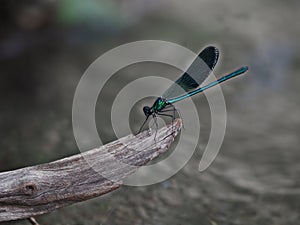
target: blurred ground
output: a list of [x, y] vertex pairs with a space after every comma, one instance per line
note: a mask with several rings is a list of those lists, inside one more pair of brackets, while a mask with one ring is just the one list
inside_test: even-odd
[[[23, 1], [3, 0], [0, 7], [0, 170], [4, 171], [45, 162], [78, 153], [72, 131], [71, 114], [73, 96], [77, 83], [85, 70], [93, 60], [106, 51], [121, 44], [136, 40], [153, 39], [170, 41], [180, 44], [197, 52], [208, 44], [217, 44], [221, 50], [221, 58], [215, 73], [220, 74], [247, 63], [251, 69], [249, 75], [222, 86], [228, 111], [227, 133], [219, 155], [210, 168], [202, 173], [197, 172], [199, 161], [210, 131], [210, 114], [205, 97], [196, 97], [201, 123], [201, 142], [193, 158], [182, 171], [163, 183], [145, 187], [124, 187], [115, 192], [93, 200], [71, 206], [37, 218], [43, 224], [153, 224], [157, 225], [174, 224], [297, 224], [300, 219], [300, 154], [299, 145], [300, 120], [299, 83], [300, 61], [299, 28], [300, 2], [296, 0], [283, 1], [235, 0], [222, 1], [212, 0], [199, 0], [176, 1], [166, 0], [93, 1], [65, 0]], [[113, 138], [107, 123], [109, 116], [107, 107], [113, 99], [114, 91], [107, 91], [98, 107], [98, 127], [104, 127], [101, 134], [108, 142]], [[117, 90], [126, 84], [126, 73], [110, 82]], [[26, 220], [6, 224], [29, 224]], [[143, 114], [136, 117], [142, 120]]]

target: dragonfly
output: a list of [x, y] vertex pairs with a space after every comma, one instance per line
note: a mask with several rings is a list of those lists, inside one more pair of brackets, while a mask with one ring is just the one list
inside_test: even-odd
[[[152, 116], [154, 121], [156, 125], [156, 130], [158, 129], [157, 116], [164, 116], [172, 118], [172, 127], [175, 117], [175, 111], [179, 112], [173, 104], [180, 101], [202, 92], [217, 85], [237, 76], [244, 74], [248, 71], [248, 67], [244, 66], [214, 81], [202, 87], [198, 88], [211, 73], [215, 67], [218, 61], [219, 57], [219, 51], [216, 47], [212, 46], [208, 46], [199, 53], [197, 57], [183, 74], [166, 90], [162, 96], [156, 99], [152, 106], [143, 106], [143, 112], [146, 117], [138, 133], [140, 133], [145, 125], [148, 119]], [[171, 112], [173, 114], [167, 114]]]

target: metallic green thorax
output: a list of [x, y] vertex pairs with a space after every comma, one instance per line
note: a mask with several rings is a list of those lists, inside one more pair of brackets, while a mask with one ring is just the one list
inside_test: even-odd
[[153, 112], [158, 112], [165, 108], [169, 103], [167, 103], [164, 99], [160, 98], [158, 98], [154, 103], [152, 107], [151, 108]]

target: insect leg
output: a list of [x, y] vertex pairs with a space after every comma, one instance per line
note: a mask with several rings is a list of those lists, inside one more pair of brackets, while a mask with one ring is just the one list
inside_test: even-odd
[[139, 130], [137, 134], [139, 134], [142, 130], [142, 129], [146, 123], [149, 117], [150, 116], [147, 116]]
[[[169, 117], [173, 119], [174, 118], [173, 115], [166, 114], [157, 112], [156, 114], [161, 116], [165, 116]], [[173, 111], [173, 110], [172, 109], [172, 111]]]
[[[173, 125], [175, 116], [174, 115], [174, 113], [173, 114], [173, 115], [172, 115], [161, 113], [162, 111], [160, 113], [158, 112], [157, 111], [157, 115], [169, 117], [172, 119], [172, 135], [174, 132], [173, 127], [174, 129]], [[175, 112], [173, 111], [175, 110], [170, 110], [172, 111]]]
[[154, 139], [156, 142], [156, 137], [158, 129], [157, 117], [155, 113], [152, 114], [155, 124], [156, 128]]
[[172, 135], [174, 131], [174, 129], [173, 131], [174, 127], [175, 113], [176, 108], [175, 107], [174, 105], [170, 104], [171, 108], [172, 106], [173, 111], [172, 124]]
[[[173, 109], [161, 110], [161, 112], [174, 112], [174, 109], [178, 114], [179, 116], [182, 120], [182, 116], [180, 110], [175, 107], [175, 106], [171, 104], [169, 105], [165, 108], [170, 107], [174, 108]], [[182, 121], [182, 125], [183, 129], [185, 129], [184, 126], [183, 119]]]

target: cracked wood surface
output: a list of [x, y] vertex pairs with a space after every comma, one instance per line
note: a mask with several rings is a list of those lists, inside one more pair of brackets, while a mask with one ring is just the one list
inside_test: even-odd
[[139, 166], [142, 166], [166, 151], [174, 140], [174, 136], [178, 133], [182, 125], [181, 119], [177, 119], [173, 126], [166, 126], [157, 131], [156, 138], [154, 142], [154, 133], [149, 133], [149, 131], [145, 131], [136, 136], [130, 135], [95, 149], [79, 154], [48, 163], [0, 173], [0, 221], [7, 221], [28, 218], [37, 215], [48, 213], [58, 208], [99, 196], [112, 191], [120, 187], [124, 179], [137, 170]]

